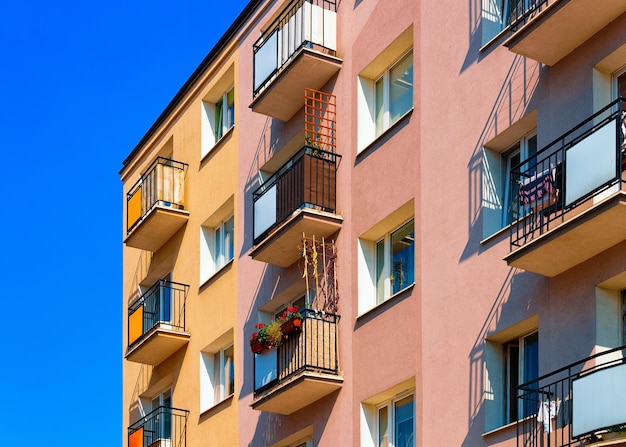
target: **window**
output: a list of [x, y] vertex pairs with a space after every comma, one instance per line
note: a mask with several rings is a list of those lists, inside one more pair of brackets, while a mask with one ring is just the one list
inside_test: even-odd
[[530, 416], [536, 412], [536, 403], [539, 399], [525, 399], [523, 406], [518, 398], [517, 387], [522, 384], [527, 383], [539, 377], [538, 354], [538, 331], [508, 342], [503, 345], [506, 371], [506, 384], [505, 395], [507, 396], [505, 414], [505, 423], [510, 423], [522, 418]]
[[201, 282], [205, 281], [229, 263], [234, 257], [234, 215], [230, 216], [222, 220], [213, 227], [205, 226], [201, 226], [201, 254], [200, 258], [201, 268]]
[[362, 402], [361, 407], [361, 420], [360, 424], [361, 438], [360, 446], [367, 447], [415, 447], [416, 422], [415, 417], [415, 379], [410, 379]]
[[481, 181], [480, 189], [473, 193], [471, 197], [476, 197], [476, 206], [480, 211], [482, 222], [483, 238], [488, 238], [517, 219], [519, 201], [518, 196], [519, 189], [516, 182], [511, 180], [511, 168], [530, 158], [532, 162], [521, 167], [525, 170], [531, 168], [533, 163], [531, 157], [536, 154], [538, 149], [536, 128], [537, 122], [537, 112], [535, 108], [513, 124], [494, 134], [490, 140], [484, 143], [482, 163], [476, 167], [476, 173], [480, 175]]
[[169, 389], [152, 398], [151, 403], [151, 411], [152, 417], [148, 422], [149, 427], [144, 427], [144, 431], [152, 434], [153, 439], [171, 439], [172, 433], [172, 414], [171, 416], [172, 400], [171, 391]]
[[482, 2], [482, 18], [481, 22], [482, 28], [482, 45], [486, 44], [497, 35], [506, 28], [514, 21], [523, 16], [526, 11], [531, 8], [532, 4], [538, 2], [535, 0], [494, 0]]
[[200, 392], [201, 400], [200, 404], [201, 411], [205, 411], [229, 397], [233, 395], [235, 390], [234, 377], [234, 346], [231, 343], [227, 346], [214, 351], [210, 347], [205, 351], [201, 352]]
[[[531, 159], [537, 152], [537, 139], [536, 135], [529, 135], [520, 140], [502, 154], [501, 161], [503, 169], [502, 176], [503, 188], [504, 192], [501, 222], [502, 228], [519, 218], [518, 212], [519, 208], [519, 197], [518, 199], [519, 188], [518, 183], [511, 178], [511, 168], [520, 167], [518, 170], [531, 168], [531, 166], [520, 166], [521, 162]], [[535, 163], [531, 160], [529, 164], [531, 165]]]
[[358, 252], [358, 275], [359, 313], [362, 314], [415, 283], [415, 239], [413, 214], [415, 201], [411, 200], [359, 237]]
[[[229, 70], [229, 76], [219, 82], [203, 100], [201, 127], [202, 143], [202, 156], [208, 154], [211, 150], [227, 133], [235, 125], [235, 90], [232, 84], [232, 74]], [[225, 82], [231, 83], [228, 87], [224, 86]]]
[[358, 147], [359, 152], [364, 149], [413, 108], [413, 28], [410, 27], [399, 36], [380, 54], [359, 73], [357, 97]]
[[393, 66], [384, 72], [382, 76], [375, 81], [375, 121], [376, 137], [380, 135], [413, 107], [413, 55], [412, 50]]
[[380, 406], [377, 411], [377, 442], [376, 447], [415, 447], [414, 395], [408, 395], [408, 396], [386, 402]]
[[414, 283], [414, 246], [415, 242], [414, 233], [414, 222], [412, 219], [396, 230], [388, 234], [376, 243], [376, 299], [378, 304], [401, 290]]

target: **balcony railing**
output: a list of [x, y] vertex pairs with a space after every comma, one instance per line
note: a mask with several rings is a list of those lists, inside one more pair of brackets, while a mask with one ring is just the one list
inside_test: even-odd
[[189, 411], [170, 407], [161, 406], [137, 421], [128, 427], [128, 447], [186, 447], [186, 425]]
[[129, 306], [128, 313], [128, 350], [127, 356], [129, 360], [152, 364], [157, 364], [187, 342], [188, 336], [186, 332], [185, 313], [186, 297], [189, 286], [164, 280], [160, 280]]
[[254, 60], [253, 97], [257, 95], [301, 48], [313, 48], [326, 53], [334, 55], [336, 50], [336, 15], [337, 5], [335, 0], [293, 0], [281, 15], [273, 22], [256, 42], [253, 47]]
[[188, 164], [168, 159], [158, 157], [127, 194], [127, 235], [135, 228], [154, 206], [159, 205], [176, 209], [184, 209], [184, 178]]
[[507, 26], [513, 31], [517, 30], [550, 5], [558, 2], [562, 0], [511, 0], [506, 3], [507, 8], [504, 12], [505, 21]]
[[342, 156], [309, 146], [304, 146], [299, 152], [253, 193], [253, 214], [254, 244], [258, 244], [268, 235], [270, 231], [289, 218], [295, 210], [305, 208], [314, 209], [334, 214], [336, 206], [336, 176], [337, 162]]
[[511, 207], [510, 248], [514, 250], [531, 242], [566, 221], [584, 208], [596, 204], [614, 189], [619, 190], [623, 184], [624, 140], [626, 128], [625, 113], [623, 109], [626, 100], [620, 98], [605, 107], [545, 147], [530, 158], [511, 168]]
[[624, 356], [625, 346], [597, 354], [552, 372], [518, 387], [518, 403], [526, 417], [518, 421], [517, 426], [518, 445], [528, 447], [570, 447], [587, 445], [591, 441], [598, 441], [626, 428], [626, 360]]
[[[300, 312], [303, 317], [301, 331], [293, 333], [278, 347], [254, 356], [254, 374], [255, 380], [254, 389], [255, 401], [253, 407], [260, 410], [288, 414], [309, 404], [339, 388], [343, 380], [340, 376], [338, 354], [338, 336], [337, 327], [340, 316], [307, 309]], [[294, 400], [288, 396], [282, 396], [283, 392], [288, 393], [293, 392], [299, 396]], [[306, 379], [311, 379], [315, 384], [311, 385]]]

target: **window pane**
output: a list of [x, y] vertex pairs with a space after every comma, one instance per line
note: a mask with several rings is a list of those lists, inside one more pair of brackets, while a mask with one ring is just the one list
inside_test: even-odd
[[384, 248], [385, 244], [383, 239], [376, 244], [376, 293], [377, 303], [381, 303], [385, 298], [384, 286], [385, 280], [385, 271], [384, 264], [385, 252]]
[[411, 52], [394, 67], [390, 71], [389, 75], [390, 89], [390, 104], [389, 108], [390, 114], [390, 124], [394, 123], [412, 107], [413, 95], [413, 53]]
[[215, 258], [216, 270], [222, 267], [224, 263], [223, 258], [224, 253], [223, 252], [223, 240], [222, 242], [223, 235], [223, 231], [221, 225], [215, 229]]
[[[538, 333], [536, 332], [525, 337], [523, 341], [523, 347], [522, 360], [523, 364], [521, 381], [522, 380], [524, 384], [539, 378], [538, 351]], [[535, 413], [537, 406], [536, 402], [539, 400], [539, 396], [536, 396], [532, 399], [525, 399], [524, 404], [523, 413], [522, 417], [527, 417]]]
[[234, 100], [234, 88], [228, 92], [227, 97], [227, 128], [230, 129], [234, 124], [234, 107], [235, 109]]
[[409, 396], [395, 403], [395, 442], [394, 446], [399, 447], [415, 447], [414, 426], [414, 413], [413, 396]]
[[375, 88], [375, 116], [376, 136], [380, 135], [383, 131], [384, 127], [384, 79], [382, 78], [376, 81]]
[[223, 134], [223, 99], [221, 99], [216, 103], [215, 110], [215, 141], [219, 140]]
[[414, 221], [412, 220], [393, 233], [391, 237], [392, 251], [392, 263], [391, 282], [392, 288], [391, 293], [394, 294], [410, 285], [414, 282], [414, 245], [415, 241], [414, 234]]
[[[519, 170], [519, 164], [521, 161], [519, 143], [504, 155], [505, 159], [504, 185], [505, 191], [505, 207], [502, 208], [505, 212], [503, 223], [503, 225], [507, 225], [515, 220], [519, 219], [519, 183], [520, 179]], [[515, 167], [517, 172], [511, 176], [511, 169]]]
[[234, 394], [234, 346], [229, 346], [224, 352], [224, 358], [225, 364], [223, 369], [225, 378], [224, 383], [224, 388], [226, 392], [224, 398], [233, 394]]
[[227, 220], [224, 224], [224, 249], [226, 258], [225, 261], [227, 262], [234, 258], [234, 216]]
[[378, 442], [377, 447], [388, 447], [388, 433], [389, 429], [388, 425], [388, 407], [385, 406], [379, 409], [378, 414]]

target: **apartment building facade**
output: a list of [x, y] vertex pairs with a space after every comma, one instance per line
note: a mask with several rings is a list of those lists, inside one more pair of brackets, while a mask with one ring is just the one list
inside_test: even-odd
[[541, 446], [626, 445], [626, 368], [623, 351], [626, 340], [626, 246], [624, 160], [626, 69], [626, 2], [581, 0], [430, 2], [351, 0], [251, 0], [124, 162], [122, 170], [124, 212], [123, 233], [123, 446], [237, 446], [282, 447], [345, 446]]

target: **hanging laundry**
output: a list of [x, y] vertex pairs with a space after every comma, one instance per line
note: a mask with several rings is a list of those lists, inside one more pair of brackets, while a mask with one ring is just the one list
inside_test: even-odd
[[559, 415], [561, 401], [559, 397], [555, 400], [547, 400], [540, 403], [539, 408], [537, 414], [537, 422], [542, 423], [544, 433], [551, 433], [553, 430], [552, 425], [552, 421]]

